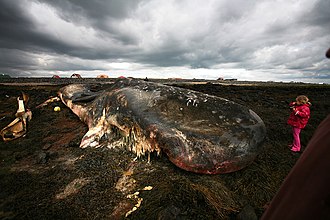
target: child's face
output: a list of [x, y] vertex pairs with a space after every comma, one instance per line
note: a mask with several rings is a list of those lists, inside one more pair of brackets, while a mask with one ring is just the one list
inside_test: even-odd
[[296, 99], [296, 103], [297, 105], [301, 105], [302, 103], [300, 100]]

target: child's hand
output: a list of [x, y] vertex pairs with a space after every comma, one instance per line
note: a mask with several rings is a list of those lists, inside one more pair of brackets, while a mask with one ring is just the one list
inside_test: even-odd
[[290, 108], [294, 108], [296, 106], [296, 102], [292, 102], [289, 104]]

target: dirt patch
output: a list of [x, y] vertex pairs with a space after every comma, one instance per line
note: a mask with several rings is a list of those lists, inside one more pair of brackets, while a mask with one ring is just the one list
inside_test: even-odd
[[[143, 157], [136, 160], [135, 155], [122, 149], [80, 149], [79, 144], [87, 128], [73, 113], [60, 102], [54, 102], [39, 109], [33, 108], [51, 97], [57, 96], [57, 92], [62, 85], [21, 85], [0, 85], [0, 128], [4, 127], [12, 121], [17, 108], [17, 98], [22, 90], [31, 96], [29, 106], [32, 110], [34, 116], [29, 124], [26, 136], [10, 142], [0, 142], [0, 218], [9, 219], [122, 219], [127, 215], [127, 219], [234, 219], [241, 211], [251, 207], [259, 218], [264, 211], [265, 206], [273, 197], [283, 180], [301, 154], [292, 154], [287, 147], [291, 140], [290, 127], [285, 124], [289, 114], [288, 103], [298, 95], [303, 94], [307, 95], [313, 104], [311, 108], [312, 116], [310, 122], [301, 134], [302, 145], [305, 147], [319, 123], [326, 117], [330, 108], [330, 90], [328, 85], [293, 84], [274, 84], [226, 85], [207, 83], [177, 84], [176, 85], [229, 99], [252, 109], [264, 120], [267, 130], [267, 137], [264, 145], [265, 149], [251, 165], [240, 171], [228, 174], [211, 176], [194, 174], [181, 170], [173, 165], [164, 155], [158, 156], [152, 154], [150, 163]], [[62, 110], [55, 113], [54, 106], [59, 106]]]

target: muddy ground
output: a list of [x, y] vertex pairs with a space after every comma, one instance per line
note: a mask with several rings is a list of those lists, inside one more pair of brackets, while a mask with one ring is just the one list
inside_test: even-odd
[[[264, 120], [267, 128], [267, 136], [264, 146], [264, 150], [252, 164], [243, 170], [229, 174], [215, 175], [200, 175], [184, 171], [176, 167], [164, 156], [151, 155], [150, 163], [146, 158], [136, 159], [134, 154], [121, 149], [79, 149], [79, 143], [87, 128], [73, 113], [60, 102], [55, 102], [38, 109], [33, 108], [48, 99], [57, 95], [57, 91], [64, 85], [50, 84], [0, 84], [0, 128], [4, 127], [14, 119], [17, 108], [17, 98], [22, 90], [30, 96], [29, 106], [32, 110], [33, 117], [29, 124], [26, 136], [10, 142], [0, 141], [0, 219], [123, 219], [126, 215], [128, 219], [245, 219], [249, 216], [260, 217], [282, 182], [301, 154], [290, 152], [287, 146], [291, 141], [290, 127], [285, 124], [290, 111], [287, 104], [300, 94], [308, 95], [312, 103], [310, 122], [301, 134], [301, 141], [304, 149], [320, 122], [329, 114], [330, 104], [330, 85], [325, 85], [271, 83], [244, 84], [217, 84], [213, 83], [201, 84], [175, 84], [180, 86], [229, 99], [252, 109]], [[59, 106], [62, 111], [54, 112], [54, 106]]]

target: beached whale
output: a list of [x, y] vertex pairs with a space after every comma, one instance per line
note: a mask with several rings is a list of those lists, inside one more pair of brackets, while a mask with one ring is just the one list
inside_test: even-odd
[[185, 170], [205, 174], [215, 174], [232, 172], [242, 169], [251, 163], [262, 149], [262, 144], [266, 134], [265, 126], [261, 118], [254, 112], [246, 107], [223, 98], [218, 97], [186, 89], [133, 79], [122, 79], [117, 81], [108, 89], [100, 90], [93, 85], [71, 84], [60, 89], [59, 95], [64, 104], [68, 107], [88, 126], [89, 130], [82, 139], [80, 147], [124, 147], [140, 156], [150, 152], [165, 153], [175, 165]]

